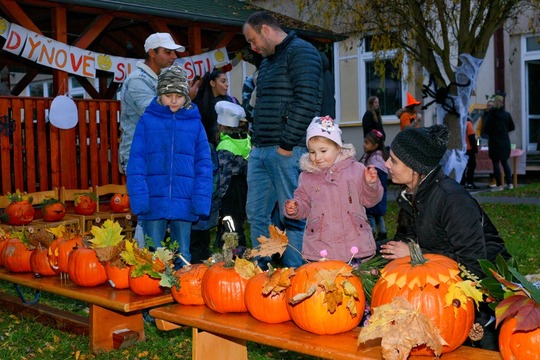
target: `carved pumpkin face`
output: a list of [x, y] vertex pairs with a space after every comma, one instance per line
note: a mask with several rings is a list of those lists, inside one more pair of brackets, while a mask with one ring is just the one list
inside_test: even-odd
[[123, 213], [125, 213], [130, 211], [130, 207], [129, 196], [126, 194], [122, 194], [116, 193], [118, 194], [114, 194], [110, 201], [110, 208], [112, 212]]
[[31, 203], [26, 200], [11, 203], [6, 207], [5, 212], [8, 216], [8, 224], [17, 226], [29, 224], [33, 219], [34, 215], [34, 209]]
[[59, 202], [54, 202], [46, 205], [43, 209], [43, 219], [48, 222], [52, 222], [61, 220], [65, 215], [66, 212], [65, 207], [62, 203], [58, 201]]
[[80, 193], [76, 198], [74, 204], [74, 209], [77, 214], [84, 215], [93, 215], [97, 208], [97, 201], [90, 195], [86, 193]]

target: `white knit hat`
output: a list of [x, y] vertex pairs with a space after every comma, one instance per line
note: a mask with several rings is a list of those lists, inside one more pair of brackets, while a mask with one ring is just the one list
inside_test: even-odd
[[217, 115], [217, 123], [224, 126], [233, 127], [238, 127], [241, 120], [245, 119], [246, 116], [245, 111], [242, 107], [234, 103], [227, 101], [220, 101], [216, 103], [215, 108]]

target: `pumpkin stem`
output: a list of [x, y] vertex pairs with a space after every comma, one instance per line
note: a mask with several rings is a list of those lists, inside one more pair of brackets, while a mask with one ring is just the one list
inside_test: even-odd
[[408, 245], [411, 259], [410, 264], [413, 265], [421, 265], [427, 263], [428, 261], [423, 255], [419, 245], [413, 241], [410, 241], [406, 244]]

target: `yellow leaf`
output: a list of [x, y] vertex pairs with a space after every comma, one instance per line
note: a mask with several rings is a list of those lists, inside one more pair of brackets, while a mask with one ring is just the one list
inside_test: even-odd
[[237, 258], [235, 261], [235, 270], [241, 277], [245, 279], [249, 279], [255, 275], [256, 274], [261, 272], [260, 268], [257, 267], [254, 263], [250, 261], [245, 259]]
[[94, 237], [91, 241], [95, 248], [101, 248], [109, 246], [116, 246], [124, 239], [124, 235], [121, 234], [122, 228], [118, 222], [107, 219], [101, 227], [96, 226], [92, 226], [91, 232]]
[[468, 298], [470, 298], [475, 301], [475, 302], [478, 308], [479, 304], [479, 303], [483, 301], [483, 295], [481, 291], [475, 286], [473, 281], [469, 280], [464, 280], [466, 281], [459, 282], [455, 285], [460, 288]]
[[285, 290], [289, 287], [291, 283], [290, 279], [295, 273], [294, 268], [290, 267], [292, 268], [288, 268], [280, 269], [276, 270], [271, 273], [268, 280], [263, 287], [262, 294], [266, 295], [270, 293], [277, 294]]

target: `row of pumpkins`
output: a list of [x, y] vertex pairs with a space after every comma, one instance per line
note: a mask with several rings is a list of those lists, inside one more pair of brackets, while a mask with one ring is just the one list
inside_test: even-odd
[[[5, 218], [5, 222], [10, 225], [17, 226], [27, 225], [33, 221], [35, 213], [35, 209], [32, 203], [32, 198], [25, 193], [18, 192], [6, 195], [10, 201], [9, 205], [4, 209]], [[43, 202], [41, 211], [43, 220], [47, 222], [52, 222], [61, 221], [64, 217], [66, 213], [66, 207], [59, 199], [51, 198]], [[73, 208], [75, 213], [81, 215], [92, 215], [96, 212], [98, 199], [94, 193], [83, 192], [76, 195]], [[110, 198], [110, 212], [123, 213], [130, 211], [129, 195], [116, 193]]]
[[[223, 261], [212, 265], [196, 264], [183, 267], [175, 273], [179, 286], [171, 286], [171, 294], [176, 301], [185, 305], [204, 305], [219, 313], [248, 312], [257, 320], [267, 323], [279, 323], [291, 320], [301, 329], [317, 334], [335, 334], [350, 331], [361, 323], [366, 300], [361, 280], [352, 273], [352, 267], [345, 262], [328, 260], [309, 263], [295, 269], [273, 269], [247, 277], [235, 267], [227, 267]], [[450, 352], [462, 345], [469, 335], [475, 316], [475, 306], [471, 297], [459, 295], [456, 285], [462, 281], [458, 264], [445, 256], [420, 253], [419, 257], [405, 258], [392, 261], [381, 270], [381, 276], [373, 288], [370, 305], [372, 309], [392, 302], [395, 297], [404, 297], [421, 313], [427, 315], [438, 329], [446, 343], [442, 348], [442, 353]], [[17, 238], [6, 239], [0, 242], [0, 264], [12, 272], [31, 272], [45, 276], [67, 273], [71, 281], [80, 286], [96, 286], [108, 282], [114, 287], [120, 289], [128, 288], [140, 295], [160, 294], [164, 290], [158, 280], [146, 275], [136, 277], [130, 276], [134, 266], [119, 268], [99, 261], [94, 250], [83, 246], [81, 235], [70, 238], [57, 238], [46, 248], [37, 248], [31, 251]], [[506, 342], [501, 344], [501, 353], [504, 359], [540, 359], [534, 344], [540, 337], [540, 328], [530, 340], [520, 337], [518, 348], [508, 343], [515, 334], [509, 322], [504, 322], [501, 332]], [[412, 355], [433, 355], [433, 350], [424, 345], [413, 347]], [[457, 296], [449, 301], [448, 296]]]

